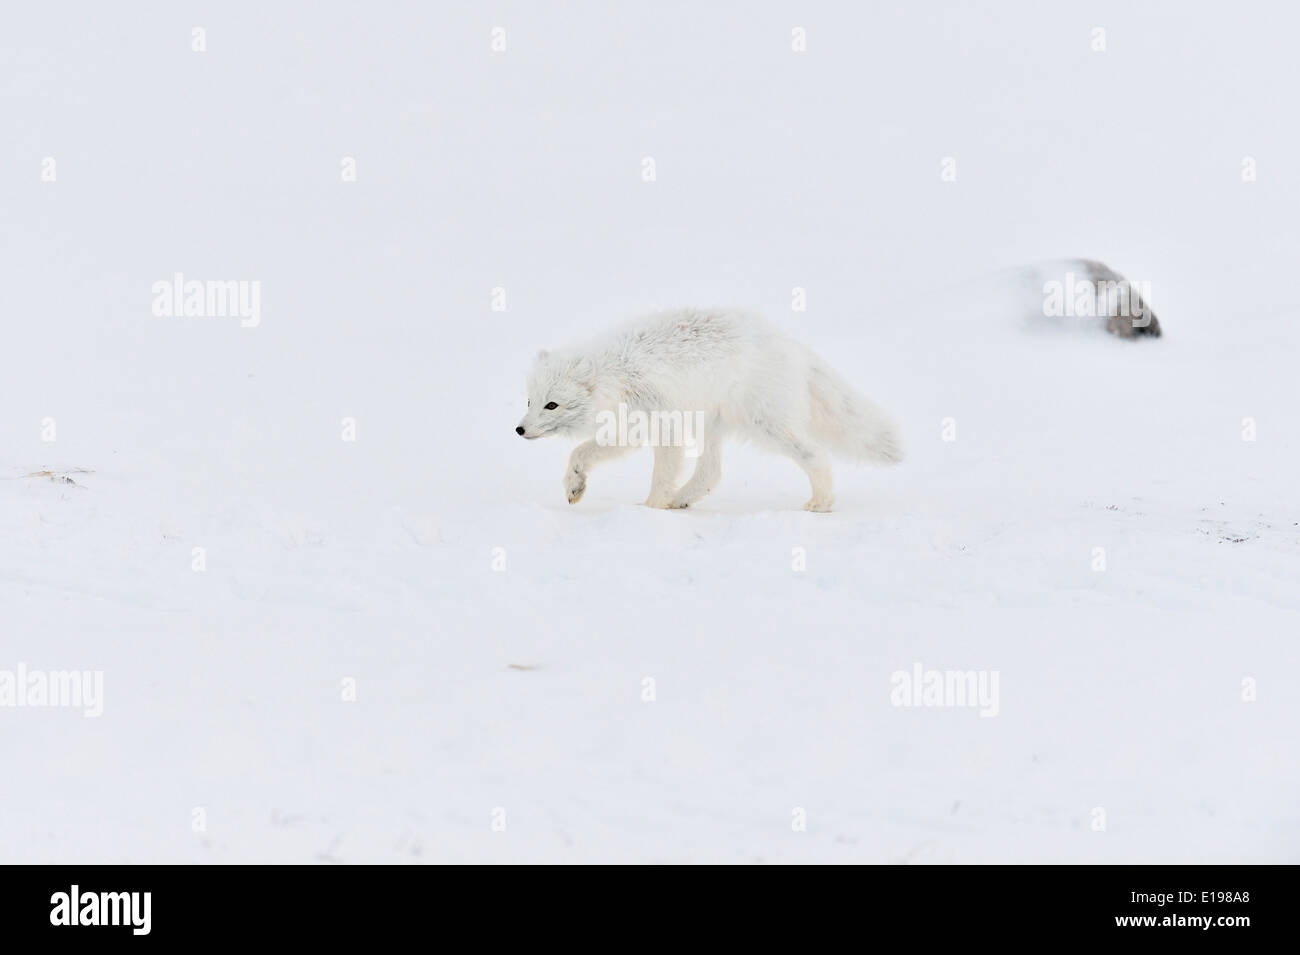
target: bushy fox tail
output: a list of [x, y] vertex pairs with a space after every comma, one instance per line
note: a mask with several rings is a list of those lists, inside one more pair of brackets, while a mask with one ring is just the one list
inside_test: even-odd
[[894, 464], [903, 459], [902, 443], [897, 427], [885, 412], [871, 401], [859, 394], [831, 368], [815, 356], [811, 356], [808, 377], [811, 396], [813, 434], [832, 451], [845, 458], [881, 464]]

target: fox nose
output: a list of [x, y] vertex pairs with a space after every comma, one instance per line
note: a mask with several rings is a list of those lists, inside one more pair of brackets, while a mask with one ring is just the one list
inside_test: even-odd
[[515, 433], [521, 436], [525, 434], [525, 430], [523, 426], [516, 426]]

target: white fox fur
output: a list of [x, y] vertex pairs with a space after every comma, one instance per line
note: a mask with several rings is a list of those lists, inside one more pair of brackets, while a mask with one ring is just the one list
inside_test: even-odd
[[539, 355], [528, 381], [528, 411], [515, 430], [526, 439], [562, 434], [589, 438], [572, 451], [563, 482], [569, 503], [576, 503], [585, 491], [588, 472], [595, 465], [630, 452], [638, 445], [599, 442], [593, 437], [605, 415], [618, 415], [620, 403], [630, 412], [699, 414], [698, 459], [692, 478], [678, 488], [685, 448], [663, 441], [656, 445], [652, 483], [646, 505], [661, 508], [685, 508], [715, 489], [721, 474], [721, 443], [728, 438], [746, 439], [791, 458], [805, 470], [813, 488], [806, 510], [829, 511], [833, 504], [829, 452], [848, 459], [887, 464], [902, 460], [901, 442], [894, 424], [882, 410], [855, 391], [820, 358], [755, 315], [732, 310], [676, 310], [644, 317], [583, 348]]

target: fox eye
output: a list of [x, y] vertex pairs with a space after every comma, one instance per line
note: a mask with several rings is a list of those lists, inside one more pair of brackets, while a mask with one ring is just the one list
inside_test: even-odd
[[558, 406], [556, 402], [549, 402], [544, 406], [544, 410], [555, 410]]

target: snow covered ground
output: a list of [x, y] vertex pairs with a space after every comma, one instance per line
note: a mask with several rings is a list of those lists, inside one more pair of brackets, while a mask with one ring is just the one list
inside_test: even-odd
[[[102, 671], [102, 716], [74, 707], [0, 706], [0, 860], [18, 862], [1300, 862], [1300, 507], [1300, 302], [1294, 38], [1300, 14], [1269, 4], [1033, 4], [537, 3], [457, 4], [26, 4], [9, 11], [0, 49], [0, 236], [5, 254], [0, 296], [0, 669]], [[559, 483], [569, 445], [516, 438], [531, 356], [653, 308], [688, 304], [752, 306], [817, 351], [902, 423], [909, 459], [888, 471], [837, 467], [837, 511], [805, 514], [806, 478], [789, 461], [734, 447], [717, 491], [689, 512], [647, 510], [648, 452], [595, 472], [579, 505], [567, 506]], [[1027, 325], [1006, 268], [1079, 254], [1150, 284], [1165, 337], [1147, 342]], [[155, 316], [153, 286], [179, 271], [189, 279], [261, 282], [260, 320]], [[968, 707], [896, 707], [894, 674], [916, 667], [999, 675], [996, 716]]]

